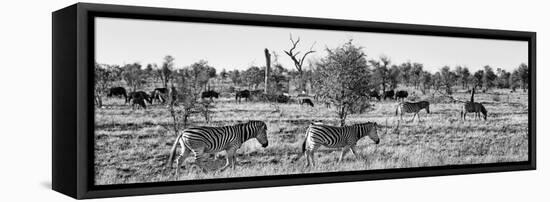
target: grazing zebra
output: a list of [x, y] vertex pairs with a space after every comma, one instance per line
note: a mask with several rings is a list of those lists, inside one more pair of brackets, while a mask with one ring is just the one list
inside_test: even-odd
[[379, 144], [380, 140], [377, 133], [377, 123], [367, 122], [368, 123], [357, 124], [349, 126], [339, 127], [311, 123], [306, 131], [306, 137], [302, 145], [302, 153], [305, 153], [306, 157], [306, 166], [315, 165], [314, 156], [315, 150], [322, 146], [333, 148], [342, 148], [340, 157], [338, 162], [341, 162], [346, 153], [350, 150], [354, 154], [356, 158], [361, 159], [355, 148], [357, 141], [366, 136], [373, 140], [377, 144]]
[[396, 117], [399, 113], [400, 117], [401, 121], [402, 120], [403, 114], [406, 113], [415, 113], [410, 121], [414, 121], [414, 118], [417, 116], [420, 118], [418, 114], [420, 110], [425, 109], [427, 113], [430, 113], [429, 108], [429, 102], [427, 101], [421, 101], [419, 102], [402, 102], [397, 106], [396, 113]]
[[461, 113], [461, 119], [466, 120], [466, 116], [468, 112], [473, 112], [475, 113], [475, 117], [476, 119], [479, 117], [481, 119], [480, 113], [484, 114], [483, 115], [484, 120], [487, 120], [487, 111], [484, 106], [480, 103], [476, 102], [467, 102], [463, 105]]
[[176, 159], [176, 176], [179, 169], [179, 161], [181, 158], [184, 162], [187, 156], [192, 152], [195, 158], [195, 162], [204, 172], [205, 170], [200, 164], [204, 153], [216, 153], [225, 150], [226, 152], [226, 165], [219, 170], [223, 170], [229, 166], [234, 169], [235, 165], [235, 156], [236, 150], [240, 148], [243, 143], [255, 137], [264, 148], [268, 146], [267, 132], [267, 125], [261, 121], [249, 121], [251, 122], [231, 126], [217, 127], [198, 127], [188, 128], [182, 131], [173, 144], [170, 154], [168, 165], [171, 167], [176, 153], [177, 146], [180, 145], [181, 149], [179, 156]]

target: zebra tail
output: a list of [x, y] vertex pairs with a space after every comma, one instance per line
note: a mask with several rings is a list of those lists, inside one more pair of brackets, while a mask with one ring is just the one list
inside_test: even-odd
[[[174, 142], [174, 143], [171, 149], [169, 158], [166, 166], [171, 167], [173, 163], [175, 155], [176, 155], [176, 153], [178, 142], [182, 135], [180, 134], [176, 139]], [[184, 149], [183, 147], [182, 149]]]

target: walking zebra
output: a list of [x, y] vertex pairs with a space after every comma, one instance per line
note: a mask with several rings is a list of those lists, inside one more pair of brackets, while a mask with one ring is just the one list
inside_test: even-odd
[[418, 102], [402, 102], [397, 106], [396, 113], [396, 117], [399, 113], [401, 121], [404, 118], [402, 118], [404, 113], [414, 113], [413, 117], [412, 117], [411, 121], [414, 121], [414, 118], [417, 116], [420, 118], [418, 114], [420, 110], [425, 109], [427, 113], [430, 113], [429, 108], [429, 102], [427, 101], [422, 101]]
[[234, 169], [235, 165], [235, 156], [236, 150], [240, 148], [243, 143], [255, 137], [264, 148], [268, 146], [267, 132], [267, 127], [265, 123], [261, 121], [249, 121], [251, 122], [231, 126], [217, 127], [198, 127], [188, 128], [182, 131], [175, 141], [170, 152], [169, 162], [169, 167], [171, 167], [176, 153], [177, 146], [180, 145], [181, 149], [179, 156], [176, 159], [176, 175], [178, 174], [179, 166], [179, 160], [181, 159], [185, 160], [191, 152], [194, 154], [195, 160], [195, 164], [199, 166], [202, 170], [205, 170], [201, 164], [203, 154], [208, 153], [216, 153], [225, 150], [226, 152], [226, 165], [219, 170], [223, 170], [229, 166]]
[[483, 115], [484, 120], [487, 120], [487, 111], [484, 106], [480, 103], [476, 102], [467, 102], [463, 105], [461, 113], [461, 119], [466, 120], [466, 116], [468, 112], [473, 112], [475, 113], [475, 117], [476, 119], [479, 117], [481, 119], [480, 113], [484, 114]]
[[315, 150], [322, 146], [333, 148], [342, 148], [340, 157], [338, 162], [341, 162], [346, 153], [350, 150], [354, 154], [357, 159], [362, 159], [357, 153], [355, 149], [357, 141], [366, 136], [373, 140], [377, 145], [380, 141], [380, 140], [377, 134], [377, 123], [367, 122], [368, 123], [357, 124], [349, 126], [339, 127], [311, 123], [306, 131], [306, 137], [302, 145], [302, 153], [305, 153], [306, 157], [306, 166], [315, 165], [314, 156]]

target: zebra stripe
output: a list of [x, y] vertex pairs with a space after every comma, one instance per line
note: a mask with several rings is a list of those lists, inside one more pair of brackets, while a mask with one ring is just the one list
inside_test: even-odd
[[204, 170], [206, 170], [200, 165], [201, 157], [204, 153], [216, 153], [224, 150], [227, 152], [226, 157], [226, 165], [219, 170], [222, 170], [230, 166], [234, 169], [235, 163], [235, 152], [243, 143], [252, 138], [256, 138], [263, 148], [268, 146], [267, 132], [267, 127], [265, 123], [261, 121], [251, 121], [247, 123], [221, 127], [196, 127], [184, 129], [176, 139], [170, 153], [169, 162], [169, 166], [172, 165], [178, 144], [181, 148], [180, 154], [176, 159], [176, 165], [178, 166], [176, 170], [176, 176], [179, 169], [179, 160], [184, 159], [191, 153], [193, 153], [195, 158], [195, 163]]
[[418, 116], [420, 120], [420, 118], [418, 114], [420, 110], [425, 109], [427, 113], [430, 113], [429, 108], [429, 102], [427, 101], [422, 101], [418, 102], [401, 102], [397, 107], [396, 111], [396, 115], [400, 115], [400, 119], [402, 120], [403, 114], [406, 113], [414, 113], [414, 114], [411, 121], [413, 121], [416, 116]]
[[306, 162], [309, 167], [311, 160], [311, 164], [314, 165], [314, 152], [321, 146], [332, 148], [342, 148], [342, 152], [339, 161], [340, 162], [348, 150], [351, 150], [354, 155], [359, 158], [358, 154], [356, 153], [355, 148], [357, 141], [366, 136], [373, 140], [377, 145], [380, 141], [376, 131], [377, 123], [367, 122], [369, 123], [358, 124], [350, 126], [338, 127], [316, 124], [310, 124], [306, 132], [306, 137], [302, 146], [302, 151], [306, 156]]
[[468, 112], [472, 112], [475, 113], [475, 118], [480, 118], [481, 120], [481, 116], [480, 113], [484, 115], [483, 116], [484, 120], [487, 120], [487, 111], [484, 106], [480, 103], [476, 102], [468, 102], [463, 105], [461, 113], [461, 119], [466, 120], [466, 116]]

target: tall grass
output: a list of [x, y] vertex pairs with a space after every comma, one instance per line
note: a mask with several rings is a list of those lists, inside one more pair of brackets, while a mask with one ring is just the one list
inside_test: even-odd
[[[175, 135], [164, 129], [171, 121], [165, 106], [157, 105], [151, 106], [144, 110], [134, 110], [123, 104], [123, 100], [114, 98], [105, 100], [106, 108], [96, 109], [95, 154], [95, 184], [115, 184], [237, 177], [362, 170], [417, 167], [523, 161], [528, 159], [528, 134], [527, 93], [515, 93], [508, 96], [509, 102], [499, 102], [489, 94], [476, 94], [476, 101], [484, 102], [489, 112], [488, 121], [475, 120], [472, 113], [465, 122], [459, 119], [461, 104], [427, 95], [416, 99], [431, 101], [430, 114], [420, 113], [421, 121], [407, 122], [413, 115], [407, 115], [402, 122], [395, 115], [396, 101], [376, 102], [373, 109], [363, 114], [350, 115], [348, 124], [370, 121], [387, 124], [389, 128], [386, 134], [379, 130], [381, 141], [377, 146], [368, 137], [360, 140], [357, 147], [364, 160], [358, 161], [349, 152], [342, 163], [335, 163], [340, 151], [332, 149], [323, 149], [316, 153], [317, 166], [306, 168], [303, 156], [298, 160], [305, 131], [311, 121], [321, 121], [327, 124], [337, 125], [338, 121], [335, 113], [320, 104], [312, 107], [295, 104], [277, 104], [276, 108], [269, 103], [253, 102], [245, 102], [238, 104], [229, 98], [217, 100], [209, 125], [214, 126], [230, 125], [251, 120], [262, 120], [268, 124], [269, 147], [263, 148], [254, 140], [247, 141], [238, 152], [238, 169], [219, 172], [213, 171], [225, 164], [224, 158], [211, 158], [207, 165], [212, 172], [204, 173], [189, 168], [193, 158], [187, 159], [187, 165], [178, 176], [173, 176], [173, 171], [165, 166]], [[203, 117], [197, 116], [191, 118], [191, 125], [205, 125]], [[459, 99], [468, 100], [470, 95], [465, 92], [453, 95]], [[217, 157], [225, 156], [222, 151]]]

